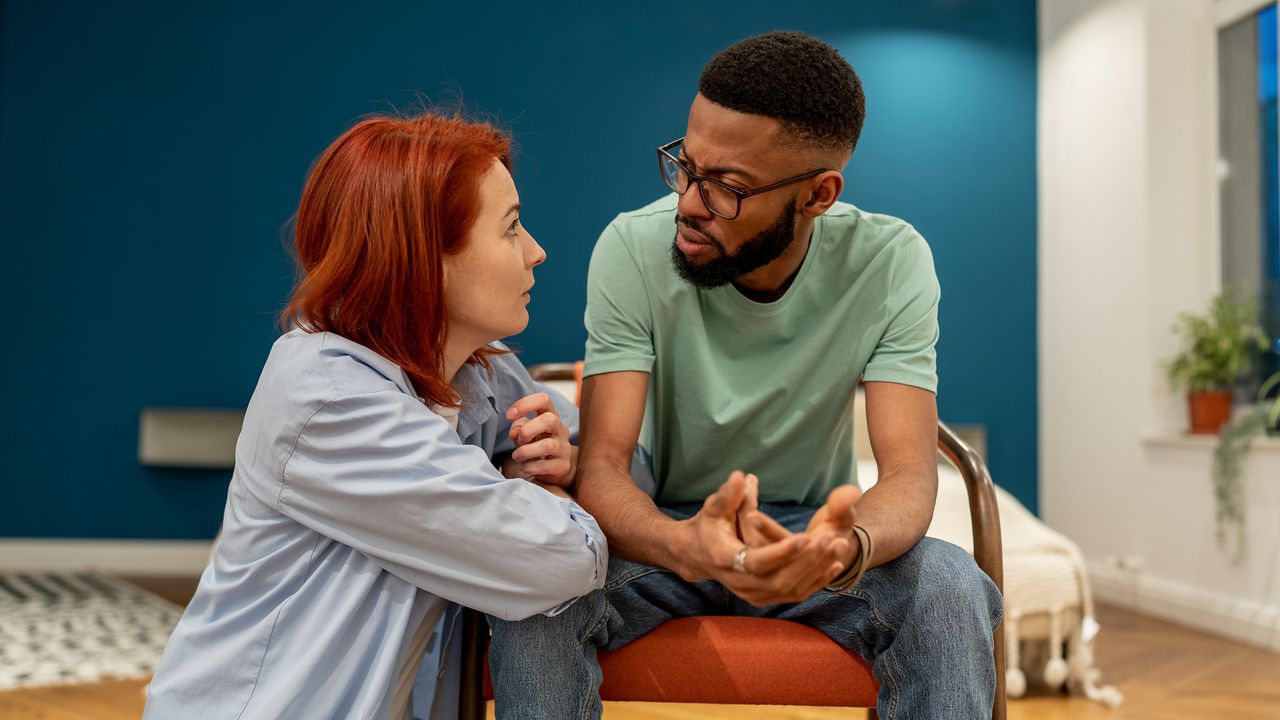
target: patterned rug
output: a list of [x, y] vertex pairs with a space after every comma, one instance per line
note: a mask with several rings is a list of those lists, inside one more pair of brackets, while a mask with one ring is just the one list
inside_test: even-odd
[[0, 691], [19, 688], [138, 677], [150, 674], [159, 660], [166, 641], [183, 612], [182, 608], [115, 578], [95, 573], [29, 573], [0, 573]]

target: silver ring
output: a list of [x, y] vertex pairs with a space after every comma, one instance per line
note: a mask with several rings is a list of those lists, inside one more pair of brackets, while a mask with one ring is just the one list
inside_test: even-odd
[[733, 561], [733, 570], [749, 575], [753, 574], [745, 567], [745, 560], [749, 548], [747, 546], [743, 546], [735, 555]]

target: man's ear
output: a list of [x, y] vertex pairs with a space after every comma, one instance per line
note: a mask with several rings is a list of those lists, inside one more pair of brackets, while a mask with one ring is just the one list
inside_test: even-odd
[[810, 181], [810, 194], [807, 201], [803, 202], [799, 212], [806, 217], [815, 218], [822, 215], [838, 200], [843, 188], [843, 177], [839, 171], [830, 170], [819, 174]]

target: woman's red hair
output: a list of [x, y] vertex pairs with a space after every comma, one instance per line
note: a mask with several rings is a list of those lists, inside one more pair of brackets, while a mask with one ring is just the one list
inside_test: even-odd
[[[329, 331], [364, 345], [403, 368], [414, 384], [416, 391], [432, 404], [457, 407], [459, 398], [444, 375], [443, 352], [447, 329], [443, 276], [443, 256], [460, 251], [479, 210], [478, 183], [496, 159], [510, 168], [509, 136], [489, 125], [427, 112], [411, 117], [372, 117], [357, 124], [333, 142], [315, 162], [305, 184], [295, 222], [295, 243], [301, 277], [281, 320], [312, 332]], [[486, 365], [485, 356], [495, 351], [485, 348], [473, 355], [470, 361]]]

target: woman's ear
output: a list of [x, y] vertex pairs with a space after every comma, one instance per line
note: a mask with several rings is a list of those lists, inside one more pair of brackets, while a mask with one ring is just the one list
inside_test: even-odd
[[811, 181], [810, 194], [807, 200], [800, 209], [801, 214], [807, 217], [814, 218], [823, 214], [838, 200], [843, 188], [843, 177], [839, 171], [830, 170], [819, 174]]

